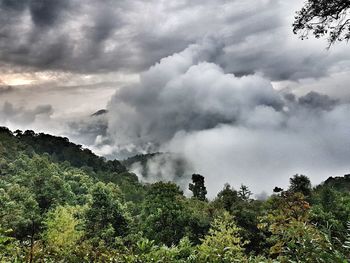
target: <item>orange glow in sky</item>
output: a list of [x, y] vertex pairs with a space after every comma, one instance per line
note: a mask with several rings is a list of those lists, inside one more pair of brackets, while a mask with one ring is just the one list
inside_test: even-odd
[[5, 74], [0, 76], [0, 83], [5, 85], [12, 86], [17, 86], [33, 84], [33, 83], [37, 80], [33, 78], [33, 76], [25, 74]]

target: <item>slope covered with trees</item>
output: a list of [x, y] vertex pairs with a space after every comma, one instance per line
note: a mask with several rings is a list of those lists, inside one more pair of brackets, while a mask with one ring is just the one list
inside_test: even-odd
[[330, 179], [313, 189], [307, 176], [297, 175], [291, 178], [290, 187], [286, 190], [276, 187], [276, 193], [264, 201], [252, 199], [252, 194], [246, 185], [236, 189], [226, 184], [213, 200], [208, 200], [204, 176], [195, 173], [188, 188], [193, 193], [191, 197], [186, 197], [178, 186], [171, 182], [159, 182], [152, 184], [143, 184], [118, 161], [107, 161], [67, 139], [43, 134], [36, 134], [31, 131], [13, 133], [6, 128], [0, 128], [0, 262], [221, 262], [346, 262], [350, 257], [350, 242], [348, 224], [350, 220], [350, 183], [348, 176]]

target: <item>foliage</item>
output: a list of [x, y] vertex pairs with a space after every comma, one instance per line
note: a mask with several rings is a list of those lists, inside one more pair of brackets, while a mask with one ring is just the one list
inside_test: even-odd
[[176, 184], [170, 183], [159, 182], [152, 185], [147, 193], [141, 214], [142, 223], [141, 224], [141, 229], [147, 238], [155, 240], [157, 244], [164, 244], [170, 246], [179, 242], [181, 238], [183, 238], [186, 232], [186, 228], [189, 218], [185, 210], [183, 193]]
[[212, 224], [208, 234], [203, 240], [202, 244], [198, 248], [198, 256], [199, 262], [225, 263], [226, 262], [241, 262], [245, 259], [243, 246], [247, 243], [243, 242], [239, 234], [240, 229], [236, 225], [232, 216], [231, 216], [226, 211], [223, 215], [215, 219]]
[[[115, 262], [119, 263], [176, 262], [182, 263], [223, 262], [346, 262], [345, 257], [349, 258], [349, 236], [347, 223], [350, 219], [350, 176], [331, 178], [313, 189], [308, 177], [297, 175], [291, 178], [289, 190], [280, 189], [265, 201], [254, 200], [248, 187], [243, 185], [237, 191], [227, 183], [214, 200], [207, 200], [203, 176], [194, 173], [189, 189], [193, 194], [193, 198], [187, 198], [176, 184], [169, 182], [159, 182], [152, 184], [141, 184], [136, 175], [125, 170], [119, 161], [105, 160], [63, 138], [26, 131], [11, 132], [8, 128], [0, 128], [0, 262]], [[147, 160], [144, 155], [129, 160]]]
[[75, 207], [67, 206], [59, 206], [54, 209], [50, 210], [47, 214], [47, 218], [44, 222], [45, 230], [42, 235], [45, 246], [48, 252], [53, 255], [57, 258], [62, 257], [63, 260], [74, 251], [78, 241], [82, 238], [83, 234], [83, 223], [81, 219], [77, 218], [76, 214], [79, 213], [79, 208]]
[[312, 32], [316, 38], [327, 36], [330, 45], [334, 44], [335, 42], [350, 39], [350, 20], [349, 15], [350, 1], [346, 0], [308, 0], [300, 11], [298, 11], [293, 26], [294, 33], [301, 32], [301, 39], [307, 38], [309, 32]]
[[347, 234], [345, 242], [344, 240], [344, 244], [343, 246], [347, 251], [347, 257], [349, 261], [350, 259], [350, 222], [347, 222]]
[[311, 192], [311, 183], [308, 177], [304, 175], [297, 175], [299, 174], [295, 175], [291, 178], [290, 179], [290, 184], [289, 191], [293, 192], [294, 193], [301, 193], [305, 196], [310, 196]]
[[271, 256], [274, 257], [283, 262], [288, 262], [288, 260], [294, 262], [345, 262], [344, 259], [340, 253], [334, 250], [331, 243], [326, 235], [318, 230], [315, 226], [310, 223], [309, 218], [309, 212], [310, 206], [305, 200], [303, 195], [299, 193], [290, 193], [286, 192], [282, 196], [277, 198], [277, 208], [271, 211], [263, 217], [261, 217], [261, 221], [260, 228], [267, 228], [272, 235], [270, 236], [269, 241], [272, 245], [270, 249]]
[[94, 239], [96, 245], [101, 241], [108, 245], [112, 245], [116, 236], [121, 236], [126, 235], [128, 223], [121, 204], [119, 200], [120, 196], [119, 190], [116, 186], [111, 183], [107, 184], [107, 185], [99, 181], [92, 189], [92, 204], [88, 209], [86, 213], [87, 222], [86, 225], [87, 236]]
[[15, 238], [7, 236], [13, 231], [9, 230], [7, 230], [3, 229], [0, 225], [0, 262], [15, 262], [15, 261], [20, 259], [20, 253], [18, 241]]

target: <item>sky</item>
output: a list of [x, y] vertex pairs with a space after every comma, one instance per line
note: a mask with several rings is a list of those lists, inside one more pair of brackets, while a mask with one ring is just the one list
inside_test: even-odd
[[[350, 173], [350, 91], [348, 87], [350, 80], [350, 55], [348, 43], [338, 43], [328, 49], [326, 39], [312, 39], [302, 40], [291, 31], [295, 14], [302, 6], [304, 1], [270, 0], [190, 0], [136, 0], [132, 1], [94, 0], [0, 0], [0, 125], [15, 129], [30, 129], [68, 137], [72, 141], [90, 148], [98, 155], [122, 159], [135, 154], [161, 151], [173, 153], [176, 158], [150, 160], [148, 169], [163, 180], [174, 180], [172, 162], [178, 158], [186, 159], [186, 173], [200, 173], [204, 175], [210, 195], [215, 195], [227, 182], [237, 188], [243, 183], [249, 186], [255, 194], [270, 193], [275, 185], [286, 187], [291, 176], [295, 174], [307, 174], [315, 185], [331, 176]], [[98, 115], [92, 114], [104, 108], [109, 113]]]

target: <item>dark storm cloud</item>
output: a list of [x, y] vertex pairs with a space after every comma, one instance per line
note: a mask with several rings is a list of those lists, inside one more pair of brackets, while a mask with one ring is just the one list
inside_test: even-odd
[[10, 10], [21, 11], [25, 10], [25, 9], [29, 3], [29, 0], [3, 0], [0, 2], [0, 6], [5, 9]]
[[29, 7], [31, 15], [31, 17], [34, 23], [39, 26], [51, 26], [55, 24], [60, 16], [60, 15], [64, 10], [64, 9], [68, 8], [68, 0], [62, 0], [58, 1], [52, 0], [31, 0], [29, 3]]
[[31, 20], [36, 26], [43, 27], [50, 27], [55, 25], [58, 21], [61, 15], [65, 10], [69, 8], [69, 0], [62, 0], [58, 1], [52, 0], [1, 0], [0, 6], [4, 12], [2, 13], [4, 16], [5, 12], [9, 15], [5, 18], [9, 18], [14, 15], [18, 18], [18, 17], [22, 16], [24, 11], [29, 11]]
[[312, 91], [314, 92], [310, 92], [304, 96], [300, 97], [298, 101], [300, 105], [313, 109], [315, 109], [332, 110], [337, 104], [338, 100], [330, 98], [328, 95], [319, 94], [319, 93]]
[[229, 1], [225, 0], [213, 1], [171, 1], [161, 2], [153, 0], [149, 1], [120, 1], [66, 0], [62, 1], [46, 0], [21, 0], [15, 1], [1, 0], [0, 21], [0, 58], [3, 62], [43, 69], [50, 69], [90, 73], [116, 71], [138, 72], [145, 70], [162, 58], [181, 51], [192, 44], [200, 43], [206, 38], [216, 39], [217, 52], [206, 60], [217, 64], [227, 73], [233, 73], [238, 76], [257, 73], [262, 73], [268, 78], [276, 80], [305, 78], [322, 76], [328, 73], [329, 69], [340, 57], [325, 56], [326, 51], [316, 49], [307, 44], [301, 49], [296, 45], [291, 45], [287, 39], [295, 37], [291, 34], [290, 21], [286, 17], [293, 16], [293, 10], [299, 7], [299, 3], [287, 4], [282, 1]]
[[73, 1], [36, 0], [20, 1], [3, 1], [0, 6], [1, 24], [0, 28], [1, 46], [0, 57], [4, 62], [33, 67], [43, 70], [51, 69], [81, 71], [99, 71], [96, 69], [102, 65], [102, 69], [108, 67], [108, 57], [100, 54], [101, 48], [100, 44], [107, 39], [112, 31], [119, 26], [118, 11], [113, 8], [110, 8], [105, 4], [110, 1], [102, 1], [98, 4], [89, 6], [87, 2], [73, 0]]

